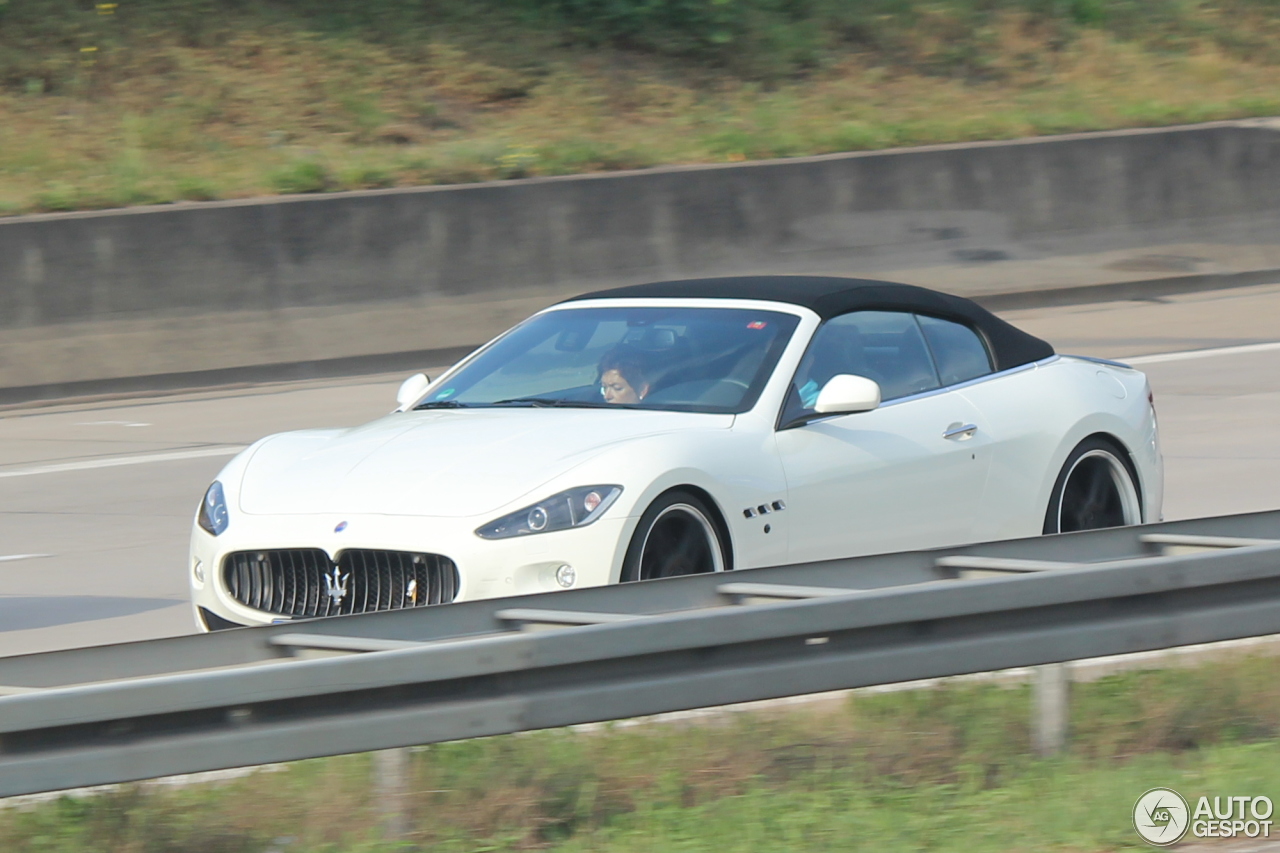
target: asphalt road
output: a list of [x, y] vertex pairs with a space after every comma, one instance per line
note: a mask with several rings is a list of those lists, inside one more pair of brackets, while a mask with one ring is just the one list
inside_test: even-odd
[[[400, 374], [212, 390], [196, 393], [0, 410], [0, 655], [188, 633], [194, 629], [186, 596], [186, 548], [193, 511], [207, 484], [237, 449], [268, 433], [295, 428], [356, 425], [391, 410]], [[1012, 322], [1051, 341], [1060, 352], [1124, 358], [1146, 369], [1155, 390], [1166, 459], [1165, 517], [1175, 519], [1280, 507], [1280, 343], [1280, 306], [1280, 285], [1152, 300], [1005, 312]]]

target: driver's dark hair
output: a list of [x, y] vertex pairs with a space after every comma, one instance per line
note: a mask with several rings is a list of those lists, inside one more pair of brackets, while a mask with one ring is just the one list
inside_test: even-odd
[[648, 382], [649, 366], [643, 353], [630, 346], [619, 345], [606, 352], [600, 361], [597, 382], [601, 381], [605, 373], [615, 369], [633, 389], [639, 390], [641, 386]]

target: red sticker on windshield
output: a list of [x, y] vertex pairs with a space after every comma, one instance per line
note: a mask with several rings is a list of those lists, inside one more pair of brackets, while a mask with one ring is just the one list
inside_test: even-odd
[[753, 321], [747, 325], [747, 329], [758, 330], [766, 328], [767, 324], [765, 321]]

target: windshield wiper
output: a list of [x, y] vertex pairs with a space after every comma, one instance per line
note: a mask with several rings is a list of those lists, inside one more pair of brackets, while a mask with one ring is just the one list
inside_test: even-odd
[[414, 410], [418, 410], [444, 408], [465, 408], [470, 406], [470, 404], [466, 404], [453, 400], [442, 400], [438, 401], [433, 401], [420, 404], [414, 407]]
[[597, 408], [610, 405], [604, 402], [578, 401], [557, 398], [535, 397], [522, 397], [496, 401], [490, 404], [494, 406], [523, 404], [533, 407]]

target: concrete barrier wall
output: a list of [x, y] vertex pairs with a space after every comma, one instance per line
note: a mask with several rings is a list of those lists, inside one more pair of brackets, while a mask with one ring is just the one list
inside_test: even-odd
[[1047, 247], [1122, 245], [1151, 230], [1280, 211], [1280, 133], [1266, 123], [1238, 122], [1151, 131], [1132, 131], [566, 178], [0, 219], [0, 389], [464, 346], [483, 341], [528, 311], [587, 288], [662, 278], [752, 272], [869, 272], [906, 266], [1028, 257]]

